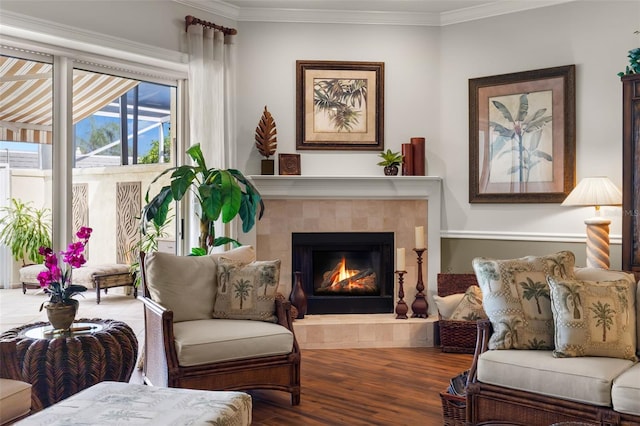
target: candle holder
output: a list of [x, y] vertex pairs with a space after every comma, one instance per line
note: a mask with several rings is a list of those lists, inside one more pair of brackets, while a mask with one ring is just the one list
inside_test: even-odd
[[398, 286], [399, 284], [398, 293], [398, 297], [399, 299], [396, 306], [395, 311], [397, 315], [395, 319], [408, 319], [407, 313], [408, 311], [408, 307], [404, 300], [403, 301], [404, 296], [403, 283], [403, 276], [407, 271], [395, 271], [396, 274], [398, 274]]
[[425, 289], [422, 276], [422, 256], [426, 249], [427, 248], [415, 248], [413, 249], [417, 254], [417, 264], [418, 268], [417, 273], [417, 282], [416, 287], [417, 293], [414, 301], [411, 306], [413, 313], [411, 318], [427, 318], [428, 303], [427, 302], [423, 290]]

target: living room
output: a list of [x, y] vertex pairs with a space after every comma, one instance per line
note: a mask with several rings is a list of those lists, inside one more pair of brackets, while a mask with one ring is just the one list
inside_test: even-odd
[[[382, 13], [374, 10], [309, 12], [291, 10], [261, 11], [259, 7], [213, 1], [113, 2], [7, 1], [0, 6], [2, 45], [45, 49], [54, 46], [135, 63], [168, 71], [179, 80], [187, 77], [184, 17], [189, 15], [239, 30], [234, 41], [236, 51], [234, 144], [230, 146], [229, 165], [248, 175], [260, 175], [261, 156], [255, 148], [254, 130], [266, 105], [273, 115], [278, 129], [278, 153], [300, 153], [301, 177], [360, 179], [383, 174], [377, 151], [355, 150], [297, 150], [296, 60], [367, 61], [384, 62], [384, 147], [397, 151], [414, 136], [426, 138], [426, 176], [441, 178], [440, 223], [436, 235], [428, 234], [429, 254], [437, 251], [437, 260], [427, 271], [430, 314], [434, 314], [435, 276], [436, 272], [471, 273], [471, 260], [478, 256], [509, 258], [571, 250], [576, 254], [576, 265], [586, 265], [584, 220], [592, 213], [590, 208], [568, 208], [556, 203], [469, 203], [469, 79], [570, 65], [576, 65], [575, 180], [594, 175], [609, 177], [618, 187], [622, 187], [622, 90], [618, 72], [625, 70], [628, 50], [638, 46], [640, 4], [636, 1], [519, 1], [497, 2], [440, 13]], [[611, 269], [621, 269], [622, 210], [618, 207], [603, 207], [602, 214], [611, 221]], [[407, 256], [407, 265], [415, 272], [416, 260]], [[239, 235], [240, 242], [252, 243], [252, 237]], [[405, 247], [411, 253], [410, 236]], [[459, 2], [471, 7], [475, 2]], [[406, 282], [415, 282], [414, 274]]]

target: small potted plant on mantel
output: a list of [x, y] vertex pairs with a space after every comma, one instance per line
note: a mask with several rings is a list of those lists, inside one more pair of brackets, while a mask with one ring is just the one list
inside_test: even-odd
[[397, 152], [392, 152], [390, 148], [386, 151], [379, 153], [379, 157], [383, 160], [376, 164], [384, 167], [384, 174], [387, 176], [396, 176], [399, 170], [398, 167], [403, 163], [403, 157], [401, 153]]

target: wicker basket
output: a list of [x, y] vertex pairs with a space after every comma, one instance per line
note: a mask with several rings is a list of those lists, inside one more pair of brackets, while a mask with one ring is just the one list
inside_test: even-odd
[[443, 410], [444, 426], [466, 426], [466, 398], [452, 394], [448, 392], [441, 392], [440, 394]]
[[[466, 321], [444, 320], [441, 317], [438, 322], [440, 343], [443, 352], [460, 353], [474, 353], [477, 333], [477, 326], [476, 321]], [[477, 285], [477, 280], [475, 274], [464, 274], [442, 273], [437, 276], [438, 295], [442, 297], [458, 293], [464, 293], [470, 285]]]
[[467, 321], [445, 320], [440, 319], [438, 323], [440, 336], [440, 342], [443, 352], [454, 353], [474, 353], [476, 344], [477, 328], [477, 321]]

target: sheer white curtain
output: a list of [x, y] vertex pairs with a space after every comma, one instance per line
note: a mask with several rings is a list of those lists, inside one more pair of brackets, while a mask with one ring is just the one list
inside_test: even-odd
[[[230, 142], [234, 136], [235, 116], [234, 94], [235, 55], [232, 36], [225, 36], [222, 32], [197, 25], [189, 25], [188, 30], [189, 68], [188, 99], [189, 145], [200, 144], [208, 167], [229, 168], [235, 158], [234, 147]], [[199, 207], [192, 201], [190, 210], [186, 215], [189, 221], [187, 240], [188, 247], [196, 247], [199, 233], [199, 224], [193, 214]], [[216, 236], [224, 235], [222, 224], [216, 224]]]

